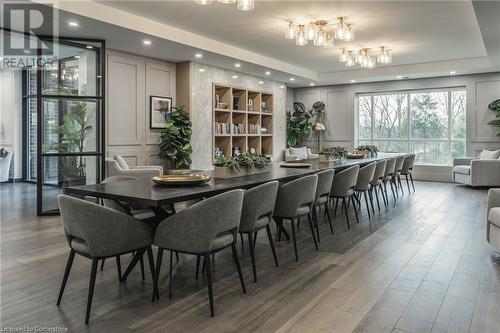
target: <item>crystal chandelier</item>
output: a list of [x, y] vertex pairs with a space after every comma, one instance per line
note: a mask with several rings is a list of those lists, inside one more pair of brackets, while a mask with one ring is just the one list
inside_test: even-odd
[[379, 53], [377, 57], [377, 62], [383, 64], [388, 64], [392, 63], [392, 53], [390, 49], [384, 46], [381, 46], [380, 49]]
[[370, 48], [363, 48], [356, 52], [348, 50], [344, 48], [340, 48], [339, 61], [343, 63], [348, 67], [354, 66], [356, 64], [364, 68], [372, 69], [376, 67], [376, 63], [386, 64], [390, 64], [392, 61], [392, 54], [390, 49], [384, 46], [382, 46], [378, 52], [376, 58], [370, 54]]
[[[253, 10], [255, 7], [255, 0], [216, 0], [220, 3], [225, 4], [232, 4], [237, 2], [237, 7], [239, 10], [246, 11]], [[195, 3], [201, 5], [208, 5], [212, 4], [215, 0], [195, 0]]]
[[334, 27], [333, 31], [327, 31], [328, 23], [326, 20], [319, 20], [305, 24], [297, 24], [292, 20], [287, 22], [287, 29], [285, 33], [285, 38], [291, 40], [295, 39], [298, 46], [306, 46], [310, 40], [314, 46], [323, 47], [330, 47], [334, 45], [334, 40], [351, 41], [354, 39], [354, 31], [353, 24], [345, 22], [345, 17], [339, 17], [337, 23]]

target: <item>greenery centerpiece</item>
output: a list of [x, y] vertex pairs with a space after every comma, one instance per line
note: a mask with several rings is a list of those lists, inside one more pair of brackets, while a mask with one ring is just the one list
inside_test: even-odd
[[[500, 99], [497, 99], [488, 105], [488, 109], [495, 113], [495, 119], [492, 120], [488, 122], [488, 125], [499, 128], [500, 130]], [[500, 132], [496, 134], [498, 135], [496, 136], [500, 137]]]
[[375, 157], [377, 156], [379, 151], [378, 150], [377, 146], [373, 145], [360, 145], [355, 149], [355, 153], [359, 152], [363, 152], [367, 157]]
[[348, 152], [346, 148], [341, 146], [335, 146], [333, 147], [325, 147], [320, 150], [320, 162], [331, 162], [340, 159], [344, 158], [347, 156]]
[[159, 146], [160, 150], [160, 157], [168, 162], [168, 169], [174, 169], [189, 168], [192, 162], [191, 158], [192, 150], [191, 140], [192, 130], [192, 124], [190, 119], [188, 113], [184, 111], [183, 106], [172, 107], [169, 117], [164, 129], [161, 132], [161, 141]]
[[287, 143], [288, 147], [300, 147], [302, 143], [303, 138], [310, 134], [312, 127], [312, 119], [317, 119], [324, 115], [325, 109], [325, 104], [320, 101], [314, 103], [311, 109], [307, 110], [304, 104], [300, 102], [293, 103], [293, 112], [289, 111], [287, 113]]
[[268, 168], [265, 168], [271, 164], [271, 158], [262, 154], [253, 154], [249, 152], [246, 152], [234, 157], [230, 157], [222, 156], [217, 158], [214, 163], [215, 168], [214, 173], [215, 178], [228, 178], [258, 173], [266, 172]]

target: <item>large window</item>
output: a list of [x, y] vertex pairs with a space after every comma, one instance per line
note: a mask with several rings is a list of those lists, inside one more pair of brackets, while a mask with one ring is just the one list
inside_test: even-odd
[[378, 146], [380, 151], [387, 152], [411, 152], [416, 154], [416, 163], [423, 164], [450, 165], [454, 157], [465, 156], [465, 136], [466, 118], [465, 114], [466, 102], [466, 93], [464, 88], [456, 88], [452, 89], [445, 89], [422, 91], [397, 92], [370, 94], [361, 94], [357, 95], [358, 117], [358, 144], [373, 144]]

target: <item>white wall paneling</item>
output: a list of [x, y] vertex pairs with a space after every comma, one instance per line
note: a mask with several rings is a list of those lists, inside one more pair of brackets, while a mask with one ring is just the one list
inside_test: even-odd
[[172, 97], [175, 106], [175, 64], [116, 51], [107, 50], [107, 70], [106, 145], [106, 155], [111, 157], [118, 154], [123, 156], [130, 165], [139, 165], [164, 164], [158, 157], [158, 149], [160, 130], [156, 129], [150, 129], [150, 123], [149, 104], [151, 95], [168, 97]]
[[473, 112], [472, 135], [471, 142], [498, 142], [498, 138], [496, 136], [497, 130], [487, 124], [493, 117], [493, 113], [488, 110], [488, 104], [497, 99], [500, 99], [500, 78], [499, 80], [483, 81], [479, 81], [475, 82], [475, 102], [474, 106], [475, 112]]

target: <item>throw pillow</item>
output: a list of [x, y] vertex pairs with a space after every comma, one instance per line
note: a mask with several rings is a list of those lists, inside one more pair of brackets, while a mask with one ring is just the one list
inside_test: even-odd
[[500, 150], [492, 151], [488, 151], [490, 150], [483, 149], [481, 153], [478, 155], [479, 159], [498, 159], [500, 156]]
[[125, 170], [129, 170], [129, 167], [127, 163], [122, 156], [118, 155], [115, 155], [114, 158], [117, 162], [120, 167]]
[[290, 148], [290, 154], [293, 155], [297, 156], [299, 160], [306, 160], [308, 159], [308, 155], [307, 148], [305, 147], [301, 147], [299, 148]]

